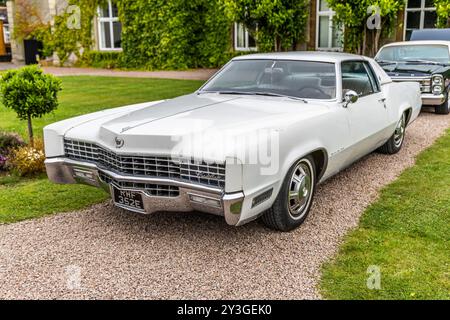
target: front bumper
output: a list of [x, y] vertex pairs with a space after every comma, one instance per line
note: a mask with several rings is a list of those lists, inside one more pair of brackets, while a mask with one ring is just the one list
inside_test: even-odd
[[[53, 182], [61, 184], [71, 184], [80, 183], [102, 188], [106, 191], [111, 194], [111, 183], [104, 182], [101, 178], [101, 174], [109, 177], [114, 181], [129, 183], [136, 183], [155, 184], [167, 186], [175, 186], [179, 188], [179, 193], [177, 197], [154, 196], [150, 195], [143, 190], [130, 189], [119, 187], [121, 189], [137, 191], [141, 192], [145, 211], [148, 214], [156, 212], [182, 212], [199, 211], [217, 215], [224, 216], [226, 221], [230, 225], [238, 225], [241, 219], [241, 213], [244, 196], [243, 192], [228, 194], [224, 193], [222, 189], [189, 183], [174, 179], [125, 176], [102, 168], [98, 168], [95, 164], [77, 161], [61, 157], [62, 158], [48, 158], [45, 162], [48, 178]], [[198, 199], [209, 199], [208, 204], [204, 202], [199, 202]], [[133, 212], [133, 208], [122, 207]]]
[[422, 93], [421, 96], [423, 105], [431, 105], [435, 106], [438, 105], [442, 105], [446, 100], [446, 96], [443, 94], [436, 95], [431, 93]]

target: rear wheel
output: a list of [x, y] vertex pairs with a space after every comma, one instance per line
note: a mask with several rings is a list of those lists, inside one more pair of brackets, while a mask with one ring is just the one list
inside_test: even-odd
[[287, 232], [296, 228], [302, 224], [308, 216], [312, 203], [316, 186], [316, 170], [313, 158], [309, 156], [300, 160], [291, 168], [286, 176], [281, 189], [271, 209], [265, 212], [262, 218], [263, 223], [270, 228], [275, 230]]
[[398, 153], [401, 149], [403, 145], [406, 131], [406, 113], [403, 113], [402, 117], [401, 118], [397, 124], [395, 131], [391, 138], [381, 147], [379, 148], [379, 152], [386, 154], [394, 154]]
[[435, 107], [435, 111], [437, 114], [441, 114], [446, 115], [450, 113], [450, 100], [447, 94], [447, 99], [442, 105]]

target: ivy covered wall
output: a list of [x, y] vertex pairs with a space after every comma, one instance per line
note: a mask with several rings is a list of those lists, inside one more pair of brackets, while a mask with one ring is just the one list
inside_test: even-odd
[[226, 17], [221, 0], [137, 0], [133, 1], [125, 0], [117, 0], [120, 20], [122, 24], [122, 45], [123, 51], [121, 64], [130, 68], [163, 69], [180, 69], [202, 67], [216, 67], [226, 62], [230, 55], [231, 49], [231, 30], [232, 22]]

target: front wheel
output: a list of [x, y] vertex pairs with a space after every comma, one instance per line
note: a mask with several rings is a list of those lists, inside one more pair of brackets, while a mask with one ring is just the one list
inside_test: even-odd
[[391, 137], [383, 146], [379, 148], [379, 152], [386, 154], [394, 154], [398, 153], [401, 149], [403, 145], [405, 137], [406, 131], [406, 113], [403, 113], [401, 118], [397, 124], [394, 134]]
[[291, 168], [286, 176], [280, 191], [273, 205], [269, 210], [265, 212], [262, 218], [263, 223], [268, 227], [275, 230], [287, 232], [296, 228], [302, 224], [308, 216], [312, 203], [316, 187], [316, 170], [314, 160], [310, 155], [296, 162]]
[[435, 107], [435, 112], [438, 114], [448, 115], [450, 112], [450, 100], [448, 96], [447, 95], [447, 99], [442, 105]]

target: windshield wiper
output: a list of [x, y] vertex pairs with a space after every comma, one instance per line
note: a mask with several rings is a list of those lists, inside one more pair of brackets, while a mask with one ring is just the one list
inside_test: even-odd
[[404, 62], [409, 63], [422, 63], [426, 64], [441, 65], [445, 66], [446, 64], [441, 63], [439, 62], [426, 60], [420, 59], [415, 59], [413, 60], [407, 60]]
[[395, 61], [381, 60], [375, 60], [380, 64], [389, 64], [389, 65], [393, 64], [397, 64], [399, 63]]
[[308, 101], [302, 98], [286, 95], [273, 93], [267, 92], [255, 92], [235, 91], [204, 91], [198, 93], [216, 93], [220, 94], [241, 95], [255, 95], [264, 96], [279, 97], [302, 101], [305, 103], [308, 103]]
[[308, 103], [308, 101], [302, 98], [297, 97], [293, 96], [286, 95], [273, 93], [267, 92], [255, 92], [252, 94], [257, 95], [264, 96], [279, 97], [288, 98], [290, 99], [303, 101], [304, 103]]

